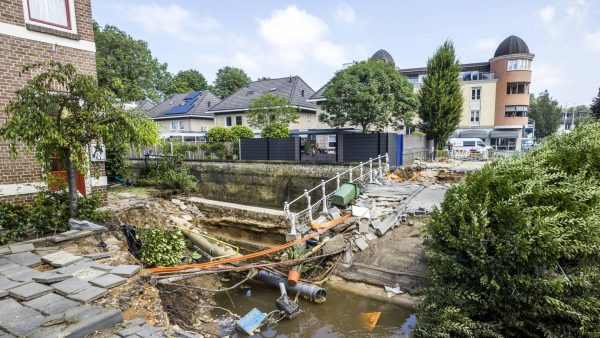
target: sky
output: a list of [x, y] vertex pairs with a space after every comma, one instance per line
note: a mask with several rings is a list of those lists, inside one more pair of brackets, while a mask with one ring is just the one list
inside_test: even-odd
[[217, 1], [183, 0], [92, 0], [93, 17], [101, 25], [115, 25], [137, 39], [146, 40], [155, 58], [167, 63], [171, 72], [187, 69], [197, 69], [212, 83], [218, 69], [225, 66], [235, 66], [244, 69], [253, 80], [263, 77], [273, 78], [300, 75], [315, 91], [325, 84], [344, 63], [366, 59], [379, 49], [385, 49], [392, 55], [398, 68], [425, 67], [427, 59], [447, 38], [453, 41], [461, 63], [488, 61], [503, 38], [513, 35], [521, 37], [535, 56], [532, 66], [531, 93], [538, 93], [546, 89], [563, 106], [589, 103], [598, 93], [600, 83], [600, 0], [460, 1], [399, 1], [389, 0], [351, 1], [221, 0]]

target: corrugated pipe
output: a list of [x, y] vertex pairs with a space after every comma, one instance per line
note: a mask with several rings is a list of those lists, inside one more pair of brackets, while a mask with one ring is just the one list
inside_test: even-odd
[[326, 297], [327, 295], [326, 290], [318, 286], [306, 283], [300, 281], [293, 287], [288, 284], [286, 278], [279, 275], [266, 270], [260, 270], [255, 278], [256, 279], [277, 288], [279, 287], [279, 282], [284, 284], [288, 294], [298, 293], [305, 298], [311, 301], [318, 303], [322, 303], [326, 301]]

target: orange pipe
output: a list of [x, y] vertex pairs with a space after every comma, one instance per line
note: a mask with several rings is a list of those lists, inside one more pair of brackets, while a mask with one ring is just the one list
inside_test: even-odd
[[326, 225], [318, 229], [317, 232], [310, 234], [296, 240], [271, 248], [245, 255], [222, 259], [221, 260], [203, 263], [183, 265], [171, 267], [165, 267], [151, 268], [146, 270], [154, 273], [180, 271], [195, 268], [208, 268], [217, 265], [236, 262], [250, 259], [264, 256], [287, 248], [317, 236], [334, 227], [352, 215], [348, 213], [331, 221], [324, 223]]

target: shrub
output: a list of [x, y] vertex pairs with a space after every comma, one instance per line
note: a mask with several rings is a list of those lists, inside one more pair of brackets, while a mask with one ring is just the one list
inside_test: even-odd
[[272, 123], [263, 128], [261, 132], [261, 137], [266, 138], [279, 138], [288, 137], [290, 133], [288, 126], [282, 123]]
[[237, 125], [232, 127], [231, 126], [230, 130], [233, 135], [233, 140], [238, 140], [244, 138], [254, 138], [254, 133], [250, 127], [241, 125]]
[[206, 137], [208, 143], [210, 143], [229, 142], [234, 140], [234, 135], [231, 130], [231, 129], [223, 127], [213, 127], [207, 132]]
[[440, 210], [435, 210], [426, 230], [429, 287], [417, 313], [419, 319], [416, 332], [418, 336], [431, 337], [468, 336], [503, 337], [567, 337], [600, 336], [600, 221], [600, 122], [579, 126], [568, 134], [549, 137], [543, 146], [521, 157], [495, 161], [448, 190]]
[[140, 258], [145, 265], [149, 267], [164, 266], [173, 266], [180, 262], [186, 247], [184, 236], [180, 229], [175, 228], [169, 229], [161, 229], [139, 228], [136, 231], [136, 237], [140, 240], [142, 245]]
[[224, 143], [206, 143], [201, 146], [204, 151], [205, 151], [205, 155], [210, 158], [216, 157], [218, 159], [224, 159], [227, 154], [226, 147]]

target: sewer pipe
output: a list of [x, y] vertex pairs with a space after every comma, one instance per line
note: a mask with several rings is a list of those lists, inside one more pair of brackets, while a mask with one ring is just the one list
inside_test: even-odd
[[255, 279], [275, 287], [279, 288], [279, 283], [283, 283], [288, 294], [294, 293], [298, 293], [305, 298], [311, 301], [318, 303], [322, 303], [326, 301], [326, 290], [322, 288], [315, 285], [299, 281], [294, 287], [290, 286], [287, 282], [286, 278], [284, 277], [266, 270], [260, 270], [256, 276]]

